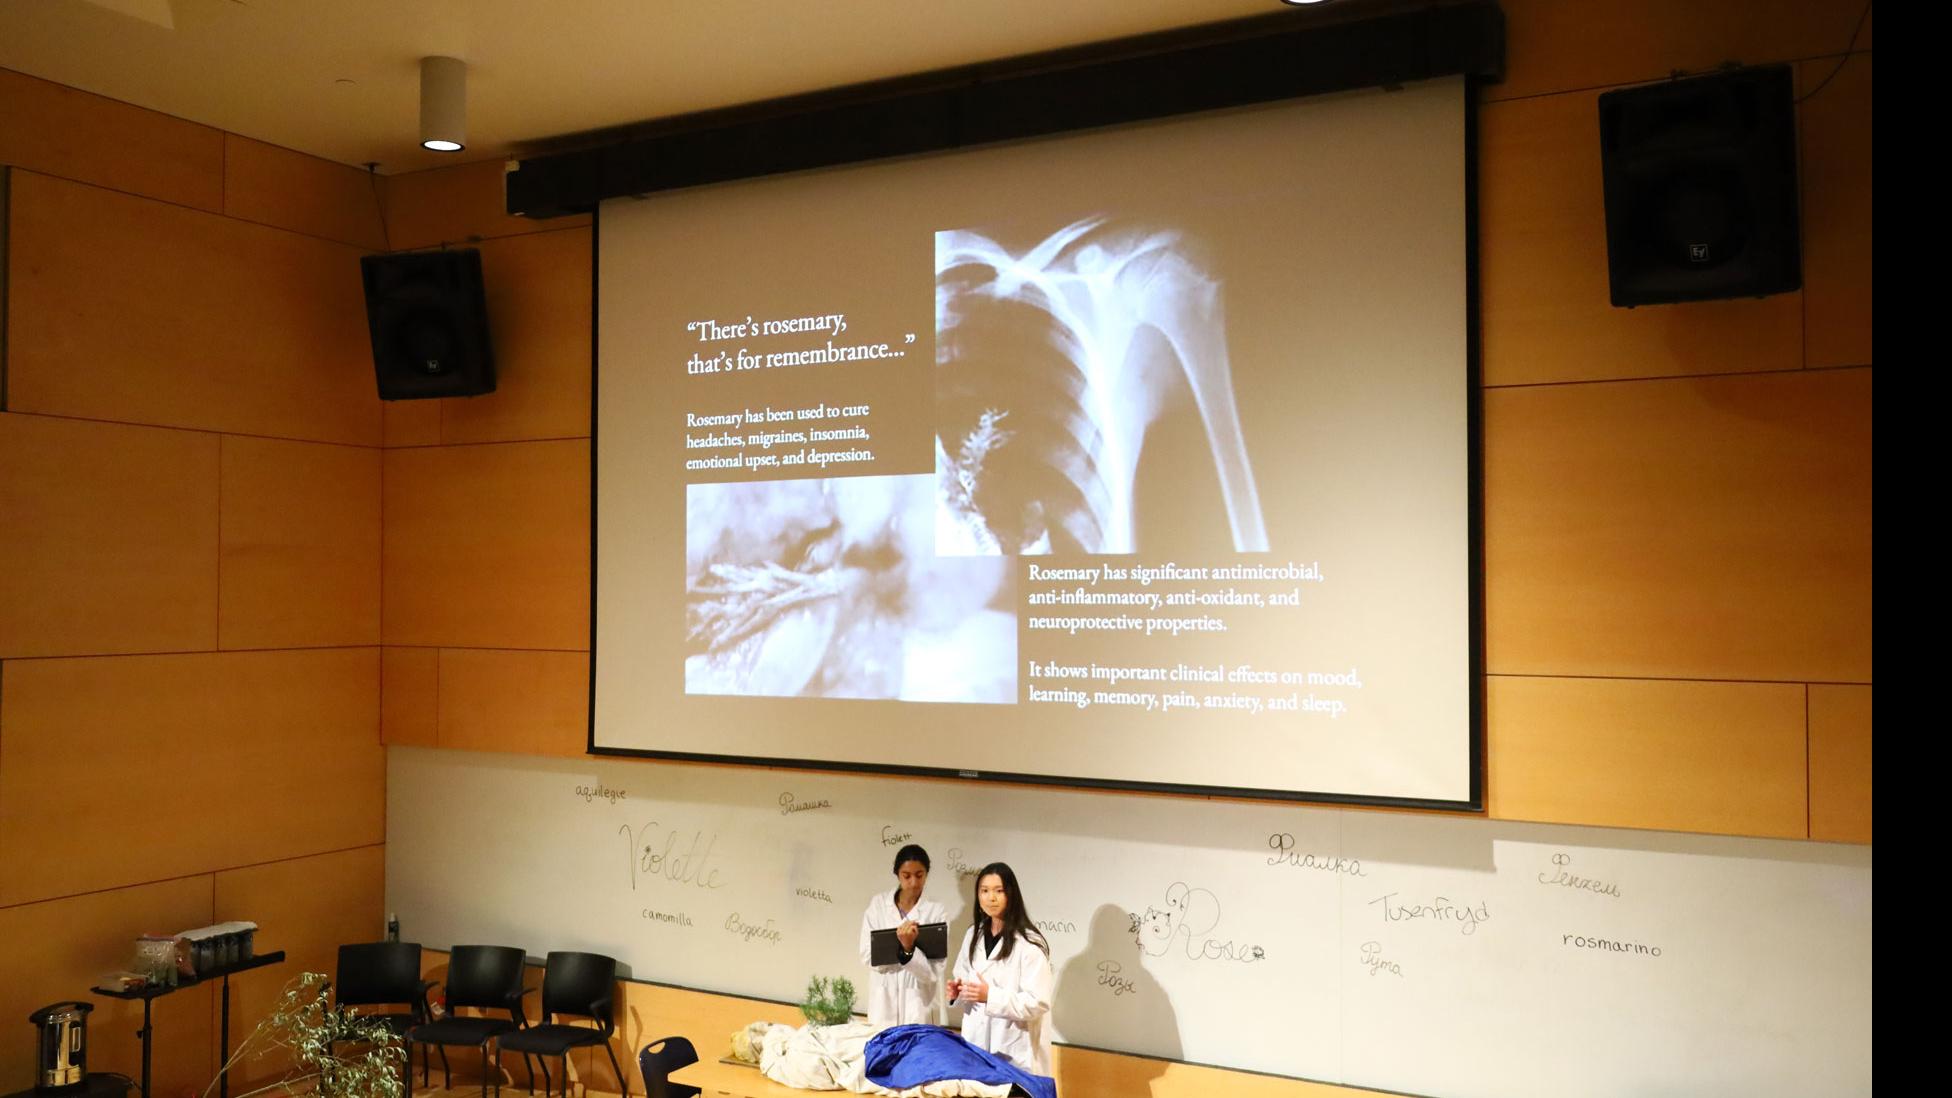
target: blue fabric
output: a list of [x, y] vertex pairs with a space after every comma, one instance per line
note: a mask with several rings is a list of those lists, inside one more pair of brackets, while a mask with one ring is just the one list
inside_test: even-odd
[[969, 1079], [985, 1083], [1015, 1085], [1034, 1098], [1057, 1098], [1054, 1078], [1032, 1074], [966, 1041], [958, 1034], [930, 1025], [915, 1024], [892, 1027], [873, 1036], [864, 1047], [866, 1075], [871, 1082], [892, 1089], [904, 1089], [946, 1079]]

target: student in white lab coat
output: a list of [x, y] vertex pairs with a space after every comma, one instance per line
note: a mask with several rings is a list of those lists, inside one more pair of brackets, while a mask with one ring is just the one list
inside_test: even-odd
[[1014, 872], [1000, 861], [984, 867], [977, 878], [976, 903], [979, 914], [957, 954], [954, 976], [947, 985], [949, 998], [964, 1005], [962, 1032], [966, 1040], [1036, 1075], [1051, 1075], [1051, 1003], [1055, 979], [1047, 942], [1029, 918]]
[[[942, 962], [931, 960], [915, 948], [920, 925], [948, 922], [948, 914], [940, 902], [922, 897], [929, 871], [929, 855], [920, 845], [907, 844], [898, 851], [893, 862], [897, 888], [875, 893], [869, 900], [862, 919], [859, 942], [862, 963], [870, 967], [868, 1021], [877, 1028], [932, 1021]], [[873, 965], [871, 958], [871, 931], [893, 928], [903, 952], [901, 964]]]

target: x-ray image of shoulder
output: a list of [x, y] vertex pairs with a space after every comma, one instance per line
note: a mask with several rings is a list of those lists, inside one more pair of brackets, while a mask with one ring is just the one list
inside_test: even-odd
[[[1023, 251], [1014, 251], [981, 232], [961, 230], [936, 233], [936, 377], [937, 543], [940, 554], [1134, 553], [1184, 528], [1194, 514], [1141, 510], [1139, 499], [1192, 502], [1198, 491], [1142, 495], [1147, 469], [1168, 468], [1183, 477], [1189, 464], [1212, 471], [1203, 481], [1224, 506], [1196, 511], [1227, 527], [1212, 532], [1214, 542], [1244, 552], [1268, 549], [1260, 502], [1240, 423], [1228, 353], [1221, 283], [1210, 274], [1193, 243], [1175, 231], [1092, 218], [1074, 222]], [[1198, 423], [1192, 460], [1145, 461], [1171, 423]]]
[[915, 475], [690, 485], [687, 491], [686, 693], [791, 696], [1009, 704], [1017, 700], [1012, 582], [1001, 559], [938, 558], [934, 550], [932, 477]]

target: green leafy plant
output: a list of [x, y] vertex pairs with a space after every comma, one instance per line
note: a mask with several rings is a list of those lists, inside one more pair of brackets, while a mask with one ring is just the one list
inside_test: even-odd
[[845, 976], [837, 976], [829, 980], [818, 975], [809, 978], [805, 996], [800, 1004], [800, 1009], [809, 1022], [819, 1025], [833, 1025], [847, 1023], [852, 1016], [856, 993], [854, 985]]
[[[240, 1043], [224, 1066], [225, 1072], [246, 1058], [257, 1060], [283, 1055], [291, 1062], [282, 1078], [234, 1097], [245, 1098], [272, 1092], [328, 1098], [401, 1098], [406, 1057], [401, 1038], [381, 1022], [330, 1004], [328, 977], [318, 973], [303, 973], [287, 984], [270, 1014]], [[219, 1085], [214, 1078], [202, 1097], [209, 1098]]]

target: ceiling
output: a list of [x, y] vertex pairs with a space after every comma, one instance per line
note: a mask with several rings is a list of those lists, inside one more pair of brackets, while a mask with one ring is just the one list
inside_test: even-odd
[[[0, 0], [0, 66], [350, 165], [374, 163], [386, 174], [508, 155], [553, 138], [673, 115], [875, 79], [1279, 10], [1278, 0], [551, 0]], [[431, 55], [456, 56], [469, 64], [468, 150], [439, 155], [418, 148], [418, 59]]]

